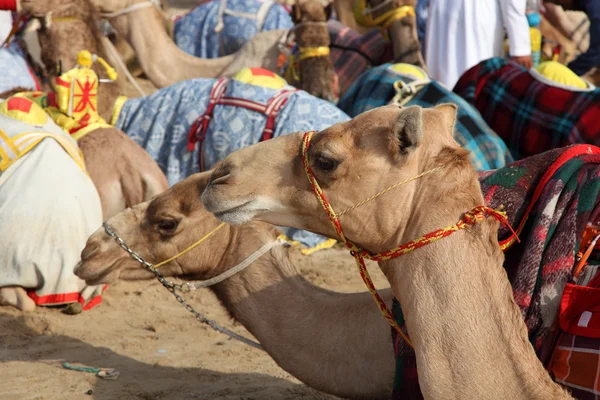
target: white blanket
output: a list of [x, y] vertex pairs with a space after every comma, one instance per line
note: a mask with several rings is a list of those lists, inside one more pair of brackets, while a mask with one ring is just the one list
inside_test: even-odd
[[[12, 285], [24, 287], [36, 303], [42, 305], [64, 304], [78, 301], [89, 308], [99, 302], [102, 286], [86, 286], [85, 282], [72, 274], [88, 238], [102, 223], [102, 214], [99, 196], [93, 183], [61, 146], [54, 139], [46, 139], [7, 169], [0, 177], [0, 287]], [[4, 129], [7, 124], [20, 124], [29, 127], [29, 131], [43, 131], [31, 125], [23, 124], [0, 113], [0, 128]], [[69, 136], [57, 127], [64, 136]]]

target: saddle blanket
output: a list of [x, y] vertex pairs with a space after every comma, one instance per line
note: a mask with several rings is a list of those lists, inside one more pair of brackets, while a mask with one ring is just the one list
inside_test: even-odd
[[[511, 234], [504, 225], [499, 231], [499, 241], [505, 252], [504, 265], [513, 289], [514, 298], [521, 311], [529, 333], [529, 338], [543, 364], [547, 364], [552, 352], [557, 333], [554, 323], [557, 317], [563, 291], [572, 274], [581, 238], [587, 223], [591, 221], [597, 222], [599, 217], [600, 171], [600, 148], [584, 145], [576, 145], [549, 151], [514, 163], [495, 171], [480, 172], [480, 181], [486, 204], [494, 209], [503, 204], [510, 223], [518, 231], [521, 243], [507, 242]], [[394, 384], [394, 399], [422, 398], [418, 387], [415, 354], [393, 330], [394, 345], [397, 361], [396, 378]], [[394, 299], [393, 311], [397, 321], [403, 326], [404, 321], [399, 303]], [[590, 260], [598, 262], [598, 254], [593, 254]]]
[[361, 74], [371, 67], [380, 65], [393, 60], [391, 43], [384, 38], [376, 27], [364, 35], [362, 35], [335, 20], [330, 20], [327, 24], [330, 37], [330, 57], [339, 80], [339, 86], [340, 94], [343, 94], [355, 81]]
[[[504, 142], [487, 124], [476, 109], [459, 96], [445, 88], [436, 81], [428, 81], [404, 106], [416, 105], [423, 107], [431, 107], [443, 103], [452, 103], [458, 105], [458, 116], [455, 128], [454, 137], [457, 142], [470, 152], [470, 159], [477, 170], [487, 170], [500, 168], [513, 159]], [[367, 71], [362, 74], [339, 100], [338, 107], [352, 117], [372, 109], [388, 104], [396, 94], [394, 83], [400, 80], [408, 84], [416, 81], [415, 79], [399, 72], [392, 68], [392, 64], [383, 64]]]
[[0, 93], [19, 87], [28, 88], [32, 90], [40, 90], [40, 85], [33, 71], [30, 67], [25, 58], [23, 51], [18, 45], [16, 41], [12, 41], [6, 46], [0, 47], [0, 65], [2, 72], [0, 75]]
[[[115, 126], [123, 131], [147, 151], [165, 173], [170, 185], [200, 171], [199, 163], [202, 159], [202, 169], [207, 170], [235, 150], [260, 142], [264, 132], [268, 117], [261, 112], [232, 104], [218, 104], [214, 107], [202, 140], [194, 144], [192, 152], [188, 148], [188, 138], [193, 126], [207, 111], [210, 100], [210, 93], [217, 83], [217, 79], [196, 79], [182, 82], [159, 90], [149, 96], [126, 100], [117, 118]], [[284, 90], [293, 91], [279, 110], [274, 121], [272, 137], [312, 130], [320, 131], [336, 123], [349, 120], [348, 116], [332, 104], [287, 85]], [[229, 99], [249, 100], [259, 105], [268, 103], [280, 90], [248, 84], [232, 79], [228, 83], [223, 95]], [[321, 236], [294, 229], [285, 229], [286, 236], [312, 248], [326, 240]]]
[[535, 70], [529, 70], [511, 61], [501, 58], [494, 58], [484, 61], [466, 71], [452, 90], [477, 108], [487, 123], [506, 143], [511, 152], [516, 159], [527, 157], [559, 147], [581, 143], [600, 145], [600, 89], [592, 87], [584, 89], [561, 85], [545, 78]]
[[175, 19], [174, 24], [174, 41], [182, 50], [197, 57], [206, 58], [216, 58], [232, 54], [238, 51], [245, 43], [259, 32], [282, 29], [291, 29], [293, 25], [290, 15], [284, 6], [271, 0], [210, 0], [196, 7], [187, 13]]
[[[12, 148], [7, 143], [14, 143], [12, 149], [25, 144], [29, 147], [18, 151], [14, 160], [0, 175], [0, 277], [0, 287], [17, 286], [24, 287], [37, 305], [55, 305], [80, 302], [86, 310], [101, 302], [101, 296], [104, 286], [88, 286], [73, 273], [88, 238], [102, 224], [102, 212], [99, 195], [90, 178], [59, 142], [51, 138], [43, 139], [31, 149], [27, 138], [12, 140], [10, 133], [15, 131], [30, 134], [34, 132], [48, 133], [61, 138], [77, 149], [77, 143], [38, 108], [39, 113], [49, 120], [44, 124], [29, 124], [0, 113], [0, 148]], [[30, 101], [22, 98], [17, 111], [23, 111], [27, 109], [22, 103]], [[3, 156], [11, 154], [8, 150]], [[38, 106], [33, 104], [30, 109]]]

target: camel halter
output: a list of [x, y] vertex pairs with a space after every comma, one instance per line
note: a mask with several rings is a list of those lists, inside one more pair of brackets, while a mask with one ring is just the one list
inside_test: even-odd
[[308, 151], [314, 131], [309, 131], [304, 134], [302, 146], [302, 158], [304, 170], [315, 195], [326, 212], [333, 227], [336, 232], [355, 259], [360, 275], [381, 312], [395, 330], [412, 349], [413, 345], [407, 336], [402, 330], [383, 300], [379, 295], [375, 287], [365, 264], [364, 259], [380, 262], [385, 261], [401, 256], [426, 245], [446, 237], [458, 231], [478, 223], [491, 216], [509, 228], [518, 242], [518, 238], [506, 218], [506, 213], [486, 206], [478, 206], [465, 213], [462, 219], [455, 224], [432, 232], [413, 240], [393, 249], [376, 254], [370, 252], [357, 246], [346, 238], [339, 221], [339, 217], [380, 196], [400, 186], [441, 170], [443, 167], [436, 167], [397, 183], [339, 213], [335, 212], [316, 179], [309, 163]]
[[358, 24], [364, 27], [380, 27], [383, 32], [394, 22], [402, 19], [408, 16], [416, 16], [414, 7], [407, 5], [398, 7], [388, 11], [379, 16], [375, 17], [373, 16], [373, 12], [380, 10], [389, 4], [393, 4], [394, 0], [387, 0], [376, 6], [372, 7], [367, 3], [367, 0], [355, 0], [352, 6], [354, 17]]
[[202, 243], [210, 238], [226, 224], [222, 222], [215, 228], [181, 252], [157, 264], [152, 264], [143, 259], [138, 253], [133, 250], [110, 228], [105, 221], [103, 227], [108, 235], [112, 237], [120, 247], [128, 253], [130, 257], [141, 264], [148, 270], [153, 273], [157, 279], [177, 300], [181, 304], [200, 322], [208, 325], [215, 330], [243, 343], [258, 349], [264, 350], [260, 344], [219, 325], [213, 320], [208, 319], [205, 315], [197, 311], [190, 305], [176, 292], [179, 291], [185, 293], [202, 288], [206, 288], [221, 282], [240, 272], [245, 269], [262, 256], [271, 250], [273, 247], [283, 245], [287, 246], [291, 245], [280, 236], [274, 241], [268, 242], [240, 263], [215, 277], [204, 281], [186, 282], [181, 284], [177, 284], [169, 281], [159, 273], [158, 268], [167, 264], [187, 253]]

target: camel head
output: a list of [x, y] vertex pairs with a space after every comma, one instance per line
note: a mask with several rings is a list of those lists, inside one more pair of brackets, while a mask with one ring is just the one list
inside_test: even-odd
[[[208, 182], [211, 171], [193, 175], [172, 187], [152, 200], [127, 209], [109, 219], [107, 224], [131, 249], [139, 254], [148, 262], [156, 264], [179, 253], [217, 227], [220, 222], [215, 217], [205, 210], [200, 201], [200, 195]], [[267, 234], [272, 241], [278, 234], [276, 229], [266, 224], [254, 223], [239, 229], [226, 225], [220, 228], [204, 242], [175, 260], [158, 268], [162, 276], [179, 276], [191, 279], [210, 279], [230, 267], [228, 258], [231, 253], [244, 253], [247, 246], [249, 255], [256, 248], [255, 238], [261, 239]], [[75, 271], [76, 275], [88, 282], [113, 283], [118, 280], [135, 280], [152, 279], [154, 275], [130, 257], [102, 227], [91, 235], [81, 255], [81, 261]], [[237, 242], [238, 237], [245, 240]]]
[[[90, 0], [20, 0], [20, 5], [23, 13], [41, 19], [51, 16], [53, 18], [72, 17], [84, 19], [91, 15], [93, 8], [93, 6]], [[43, 23], [46, 21], [40, 21]]]
[[[386, 247], [386, 241], [401, 236], [410, 216], [421, 203], [433, 201], [444, 194], [448, 185], [454, 187], [455, 180], [468, 179], [478, 185], [477, 176], [468, 159], [468, 153], [455, 142], [452, 136], [456, 115], [456, 106], [444, 104], [433, 108], [385, 106], [364, 113], [347, 122], [339, 123], [313, 135], [308, 152], [309, 165], [335, 211], [339, 213], [393, 185], [433, 169], [438, 171], [405, 184], [368, 202], [340, 217], [340, 222], [348, 239], [372, 251], [377, 251]], [[259, 220], [278, 225], [305, 229], [331, 237], [338, 238], [326, 213], [317, 199], [305, 173], [302, 154], [303, 133], [296, 133], [266, 141], [237, 151], [229, 155], [214, 171], [209, 184], [201, 197], [205, 207], [221, 220], [237, 225], [253, 220]], [[456, 177], [449, 176], [450, 170]]]

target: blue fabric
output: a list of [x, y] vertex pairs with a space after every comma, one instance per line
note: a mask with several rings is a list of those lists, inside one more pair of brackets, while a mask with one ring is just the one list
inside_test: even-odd
[[[174, 41], [182, 50], [197, 57], [206, 58], [215, 58], [235, 53], [250, 39], [257, 33], [257, 20], [224, 14], [223, 19], [223, 28], [221, 32], [214, 32], [217, 24], [218, 11], [221, 0], [212, 0], [198, 6], [175, 21], [174, 26]], [[262, 31], [282, 29], [291, 29], [293, 25], [290, 15], [282, 5], [274, 3], [269, 10], [262, 27]], [[226, 9], [255, 15], [263, 1], [256, 0], [227, 0]]]
[[38, 87], [32, 71], [31, 71], [22, 51], [15, 41], [13, 41], [6, 47], [0, 47], [0, 68], [1, 72], [0, 77], [0, 93], [18, 87], [26, 88], [37, 91]]
[[[417, 105], [423, 107], [432, 107], [438, 104], [447, 103], [455, 103], [458, 107], [458, 113], [454, 138], [462, 146], [470, 152], [470, 159], [477, 170], [485, 170], [501, 168], [508, 162], [512, 162], [513, 158], [506, 145], [503, 141], [486, 123], [478, 111], [458, 95], [448, 90], [433, 80], [419, 91], [405, 106]], [[352, 117], [369, 110], [388, 104], [396, 94], [393, 84], [398, 80], [402, 80], [408, 84], [412, 79], [403, 76], [389, 68], [393, 65], [388, 63], [372, 68], [361, 75], [342, 97], [338, 103], [338, 107]]]
[[579, 6], [578, 8], [586, 13], [590, 21], [589, 31], [590, 37], [590, 41], [588, 50], [579, 56], [568, 65], [569, 68], [579, 75], [583, 75], [591, 69], [600, 65], [600, 0], [579, 0]]
[[[199, 170], [198, 142], [193, 152], [187, 150], [188, 134], [194, 122], [205, 113], [209, 102], [209, 94], [216, 79], [196, 79], [180, 82], [174, 85], [161, 89], [149, 96], [126, 100], [115, 126], [124, 132], [147, 151], [165, 173], [170, 186]], [[260, 141], [267, 119], [265, 115], [245, 108], [218, 104], [214, 109], [202, 148], [203, 165], [204, 169], [209, 169], [217, 162], [222, 160], [232, 152]], [[275, 121], [274, 137], [292, 133], [313, 130], [320, 131], [336, 123], [346, 121], [350, 119], [346, 114], [329, 102], [319, 99], [303, 91], [299, 91], [292, 94], [285, 106], [280, 110]], [[265, 104], [278, 90], [246, 84], [235, 80], [230, 80], [224, 96], [246, 99]], [[310, 247], [317, 245], [326, 239], [322, 236], [294, 229], [284, 229], [287, 236]]]

